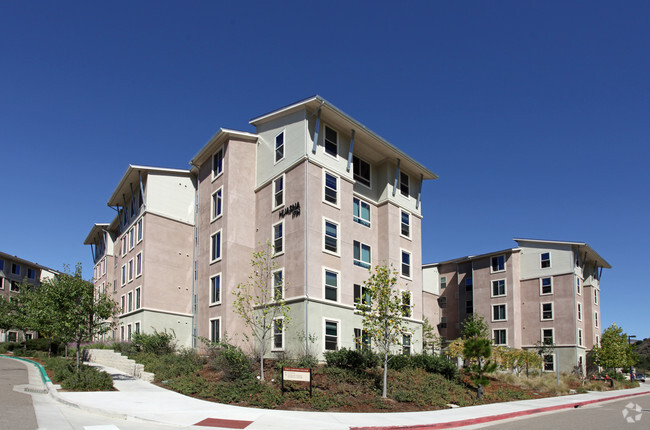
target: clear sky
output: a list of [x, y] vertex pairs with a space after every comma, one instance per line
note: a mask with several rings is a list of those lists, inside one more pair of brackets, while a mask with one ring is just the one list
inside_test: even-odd
[[552, 1], [517, 1], [329, 1], [323, 2], [171, 1], [5, 1], [0, 3], [0, 147], [2, 202], [0, 213], [0, 250], [56, 269], [81, 261], [89, 278], [92, 272], [91, 250], [82, 244], [94, 222], [111, 222], [115, 212], [105, 204], [130, 163], [182, 169], [220, 127], [251, 131], [249, 119], [317, 93], [437, 173], [441, 179], [426, 182], [423, 192], [423, 262], [434, 262], [516, 246], [513, 237], [586, 242], [613, 266], [602, 278], [602, 319], [605, 327], [615, 322], [639, 338], [650, 337], [650, 291], [648, 287], [650, 203], [648, 172], [650, 157], [650, 2]]

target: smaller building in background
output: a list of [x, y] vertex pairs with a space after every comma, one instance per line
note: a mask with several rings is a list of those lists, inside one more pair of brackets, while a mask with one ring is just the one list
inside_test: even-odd
[[[0, 295], [10, 298], [19, 293], [21, 283], [25, 282], [36, 287], [40, 285], [45, 279], [52, 278], [60, 272], [27, 260], [0, 251]], [[11, 330], [0, 330], [0, 342], [9, 341], [20, 341], [37, 337], [37, 333], [33, 332], [26, 332]]]
[[423, 265], [423, 302], [428, 303], [426, 310], [430, 320], [437, 320], [440, 336], [447, 341], [460, 337], [462, 322], [471, 314], [481, 315], [488, 324], [494, 344], [515, 348], [534, 348], [544, 343], [552, 343], [554, 353], [544, 356], [544, 371], [555, 371], [557, 365], [561, 371], [571, 371], [576, 365], [585, 370], [587, 352], [599, 344], [601, 331], [600, 292], [602, 269], [612, 267], [586, 243], [527, 239], [513, 239], [518, 243], [518, 247], [431, 264]]

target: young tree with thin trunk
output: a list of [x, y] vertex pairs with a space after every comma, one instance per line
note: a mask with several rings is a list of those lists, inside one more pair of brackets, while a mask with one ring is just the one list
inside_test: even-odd
[[592, 352], [592, 356], [595, 364], [606, 369], [624, 368], [628, 368], [634, 365], [638, 360], [638, 355], [634, 353], [633, 348], [629, 343], [627, 334], [623, 332], [624, 331], [614, 323], [604, 331], [600, 341], [600, 345], [593, 348]]
[[362, 304], [356, 304], [363, 317], [363, 328], [368, 334], [383, 360], [383, 382], [382, 397], [387, 398], [387, 378], [388, 362], [390, 357], [391, 347], [401, 345], [403, 333], [407, 331], [407, 322], [402, 318], [410, 313], [410, 304], [407, 312], [402, 297], [396, 287], [399, 273], [391, 268], [384, 265], [375, 267], [370, 276], [364, 283], [365, 290], [369, 300]]
[[272, 340], [274, 329], [285, 330], [290, 321], [289, 308], [284, 300], [284, 280], [278, 270], [277, 263], [273, 260], [274, 246], [267, 242], [265, 249], [254, 252], [251, 261], [252, 272], [247, 282], [238, 284], [233, 292], [235, 296], [234, 304], [235, 312], [239, 315], [250, 332], [242, 334], [248, 342], [251, 335], [259, 348], [260, 362], [260, 379], [264, 381], [264, 357], [267, 351], [267, 346]]

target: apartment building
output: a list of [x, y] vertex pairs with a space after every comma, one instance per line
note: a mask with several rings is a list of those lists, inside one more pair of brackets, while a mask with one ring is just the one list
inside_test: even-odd
[[435, 174], [321, 97], [315, 96], [250, 120], [255, 133], [222, 129], [192, 157], [190, 172], [130, 166], [108, 203], [118, 211], [111, 225], [95, 224], [85, 242], [92, 245], [96, 267], [95, 285], [99, 288], [110, 285], [123, 307], [117, 338], [129, 339], [129, 332], [174, 329], [181, 342], [197, 347], [201, 338], [242, 342], [243, 325], [233, 309], [233, 288], [249, 278], [252, 252], [271, 241], [278, 269], [273, 278], [291, 309], [291, 325], [277, 321], [269, 354], [304, 352], [306, 336], [316, 340], [312, 348], [319, 355], [328, 350], [357, 347], [363, 338], [361, 317], [355, 311], [355, 301], [363, 296], [363, 284], [375, 264], [389, 264], [400, 272], [399, 283], [410, 329], [403, 337], [403, 351], [420, 350], [423, 310], [421, 246], [421, 193], [423, 181], [436, 178]]
[[[11, 300], [11, 297], [19, 293], [21, 283], [25, 282], [36, 287], [40, 285], [45, 279], [50, 279], [59, 274], [59, 272], [55, 270], [21, 258], [0, 251], [0, 295]], [[37, 333], [29, 331], [25, 333], [17, 330], [0, 330], [0, 342], [9, 341], [20, 341], [37, 337]]]
[[599, 343], [601, 330], [600, 321], [600, 281], [603, 269], [612, 267], [586, 243], [527, 239], [515, 239], [518, 247], [426, 265], [423, 268], [425, 283], [423, 294], [428, 303], [437, 302], [425, 311], [435, 317], [435, 312], [439, 312], [438, 326], [441, 337], [446, 340], [452, 340], [460, 336], [461, 323], [471, 314], [481, 315], [488, 324], [494, 344], [517, 348], [534, 348], [539, 344], [550, 341], [555, 347], [555, 353], [544, 356], [544, 370], [553, 372], [558, 365], [561, 371], [570, 371], [576, 365], [586, 366], [586, 353]]

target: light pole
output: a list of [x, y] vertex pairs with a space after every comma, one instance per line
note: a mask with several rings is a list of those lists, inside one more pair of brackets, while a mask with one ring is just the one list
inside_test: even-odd
[[[628, 346], [631, 346], [631, 342], [632, 338], [636, 338], [636, 336], [634, 335], [628, 335]], [[630, 369], [629, 367], [630, 375], [630, 381], [634, 380], [632, 378], [633, 374], [632, 369], [632, 364], [630, 364]]]

